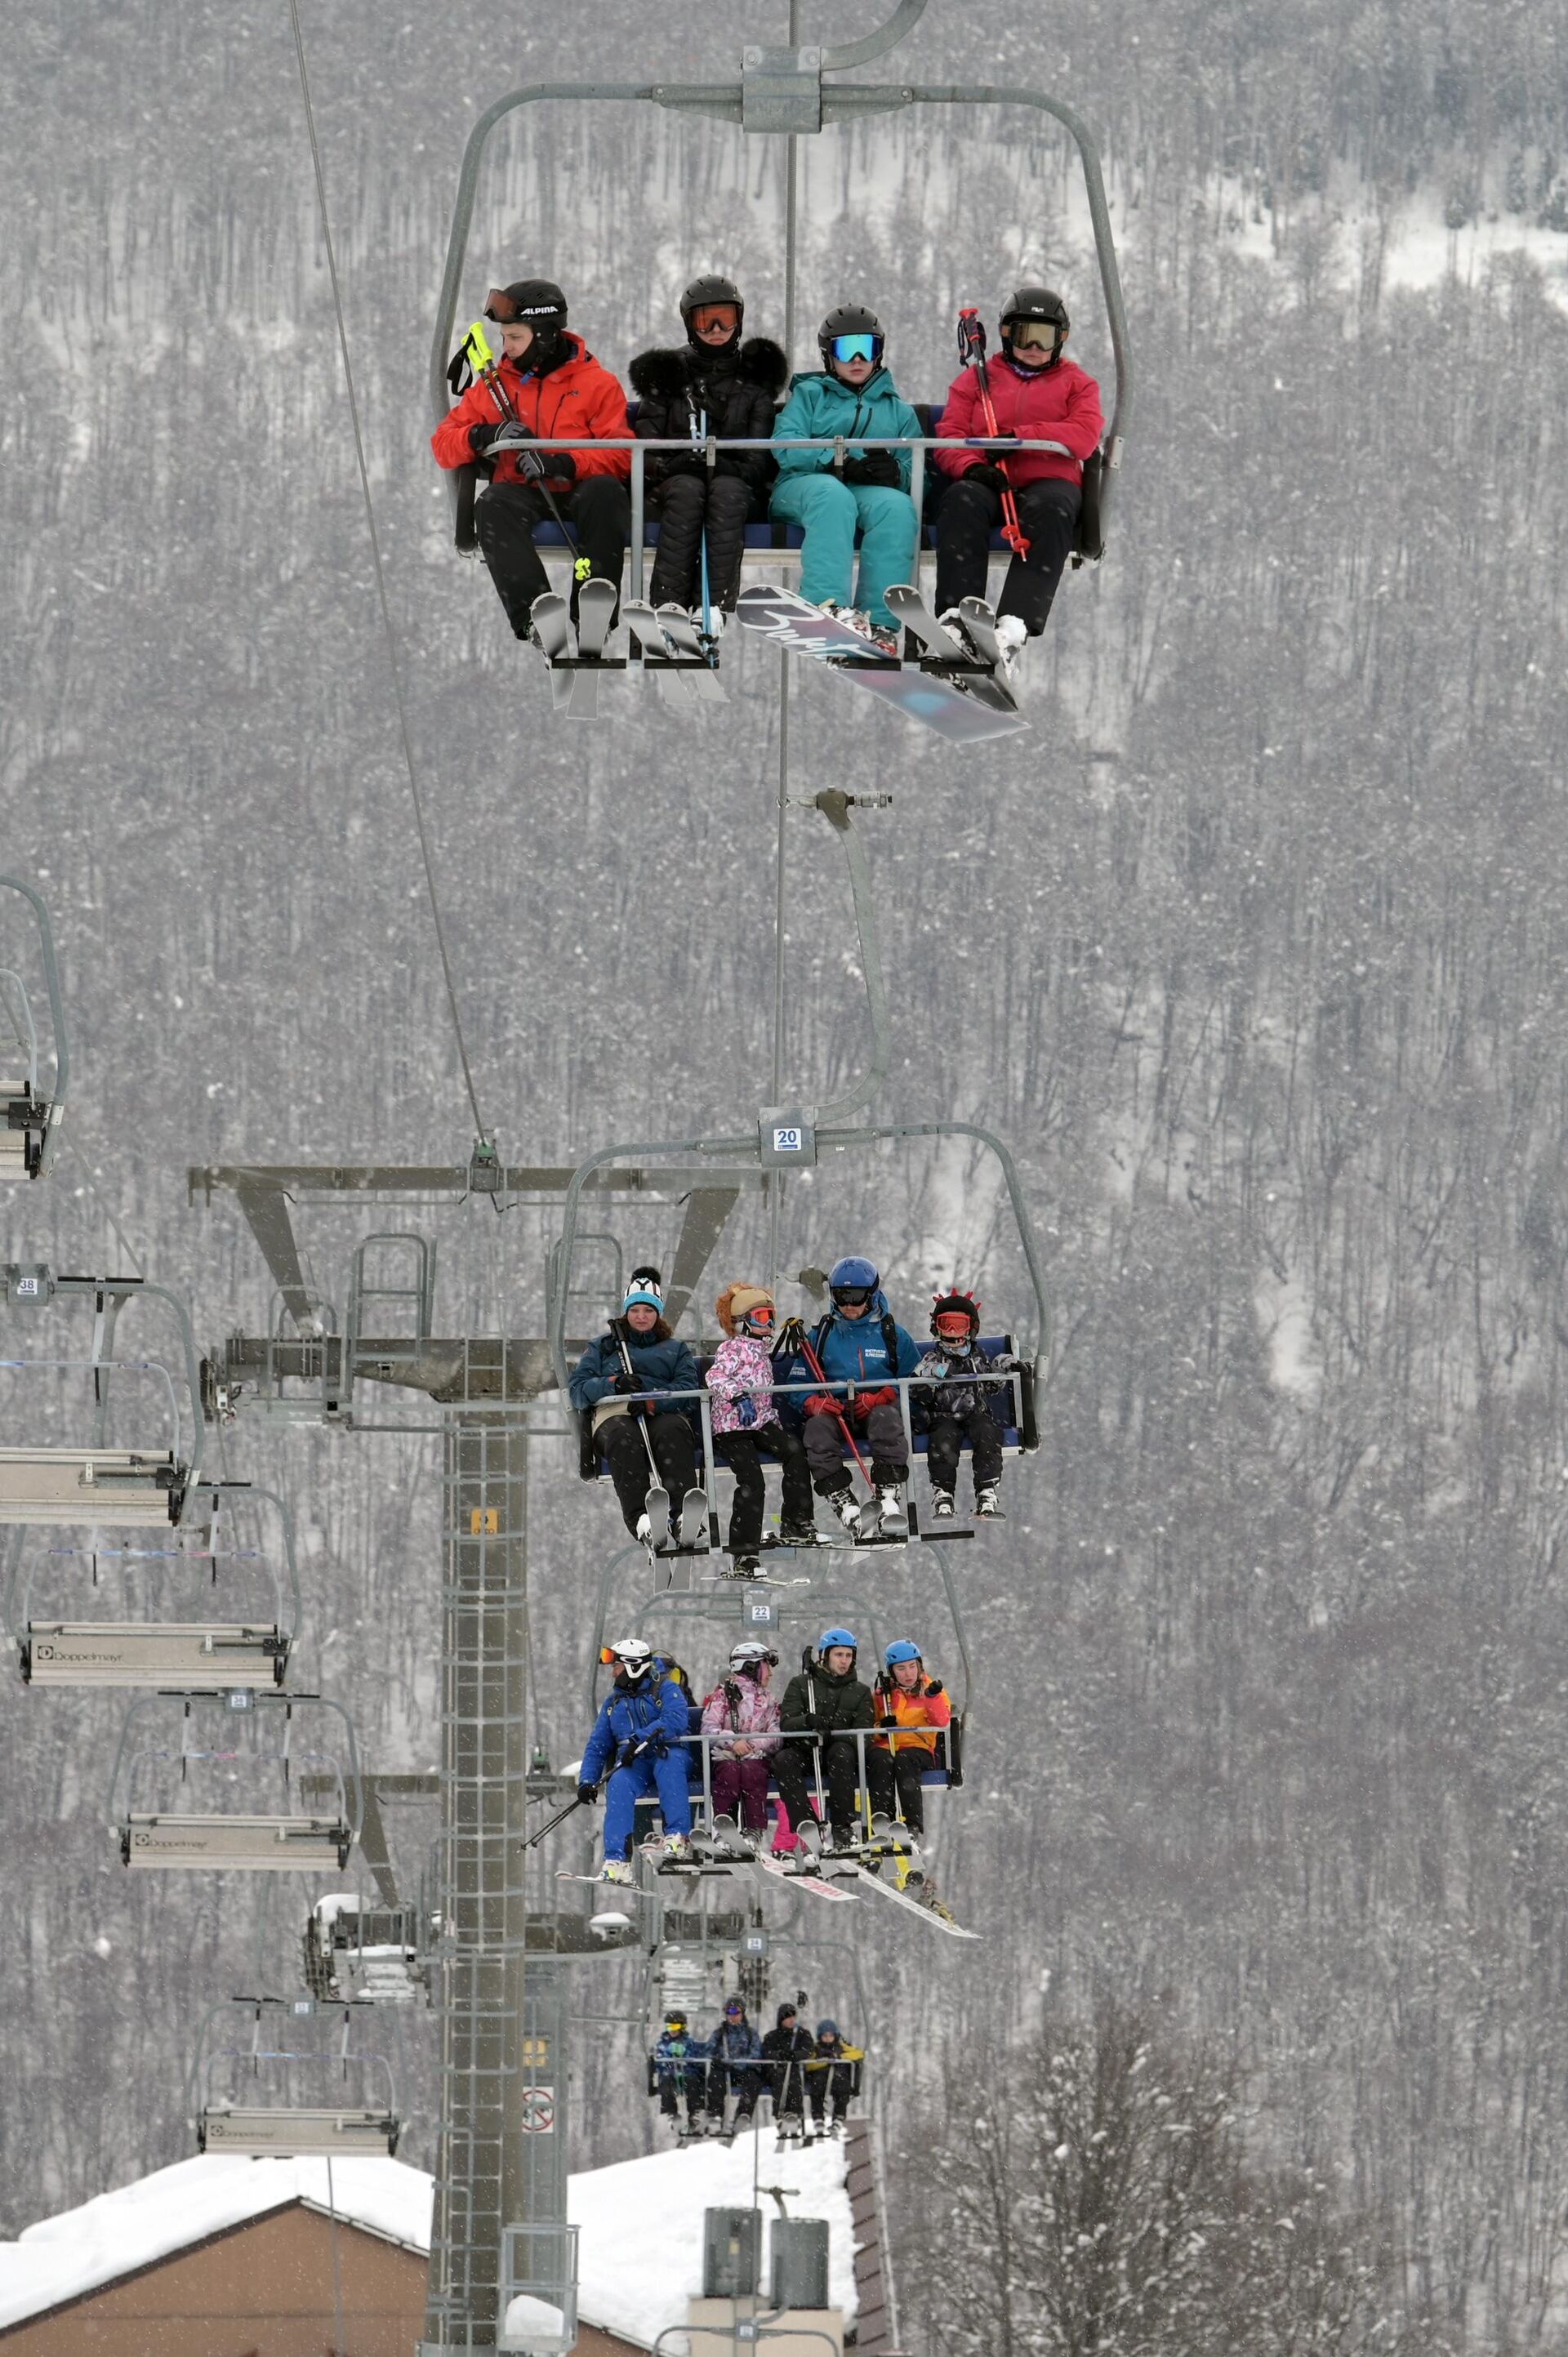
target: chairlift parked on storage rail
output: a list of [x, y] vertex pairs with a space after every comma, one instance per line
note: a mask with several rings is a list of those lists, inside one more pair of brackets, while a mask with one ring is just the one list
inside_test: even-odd
[[[199, 2039], [189, 2083], [195, 2097], [193, 2122], [199, 2151], [252, 2158], [394, 2156], [402, 2131], [391, 2061], [382, 2052], [360, 2050], [353, 2033], [364, 2015], [358, 2002], [325, 2005], [314, 1996], [236, 1998], [209, 2010]], [[214, 2048], [210, 2042], [213, 2025], [225, 2013], [242, 2010], [251, 2014], [250, 2036], [243, 2045]], [[335, 2040], [294, 2029], [295, 2023], [328, 2024], [335, 2016], [338, 2026]], [[338, 2098], [307, 2104], [288, 2099], [304, 2090]], [[351, 2102], [350, 2095], [370, 2093], [372, 2084], [380, 2100]], [[269, 2033], [288, 2042], [269, 2044]]]
[[[360, 1831], [360, 1786], [354, 1729], [346, 1711], [325, 1696], [240, 1690], [219, 1695], [199, 1694], [145, 1695], [131, 1706], [121, 1736], [111, 1780], [110, 1813], [124, 1866], [140, 1870], [231, 1869], [252, 1872], [343, 1872]], [[213, 1781], [272, 1784], [286, 1805], [265, 1813], [145, 1805], [173, 1778], [183, 1798], [191, 1791], [193, 1770], [201, 1790]], [[299, 1713], [331, 1712], [344, 1728], [339, 1750], [297, 1745], [295, 1719]], [[328, 1808], [307, 1810], [299, 1806], [300, 1769], [330, 1778]], [[180, 1715], [177, 1743], [154, 1740], [148, 1720], [177, 1706]]]
[[38, 1178], [47, 1174], [53, 1159], [65, 1105], [69, 1076], [69, 1047], [51, 927], [44, 900], [34, 888], [16, 877], [0, 874], [0, 889], [16, 893], [29, 902], [39, 933], [42, 975], [48, 1006], [53, 1073], [48, 1079], [41, 1073], [37, 1017], [21, 967], [10, 963], [6, 932], [0, 931], [0, 1179]]
[[[181, 1532], [158, 1546], [104, 1543], [101, 1534], [89, 1534], [91, 1544], [36, 1545], [23, 1559], [12, 1623], [24, 1681], [38, 1685], [216, 1693], [281, 1686], [304, 1618], [291, 1516], [280, 1497], [245, 1483], [212, 1483], [193, 1490], [194, 1513], [210, 1505], [205, 1529], [195, 1523], [190, 1511]], [[138, 1580], [154, 1591], [188, 1567], [201, 1566], [215, 1597], [221, 1574], [245, 1585], [265, 1582], [269, 1602], [245, 1619], [160, 1620], [151, 1617], [151, 1604], [135, 1619], [55, 1619], [40, 1606], [38, 1590], [60, 1577], [89, 1572], [94, 1590], [106, 1576], [134, 1591]], [[266, 1501], [278, 1510], [282, 1556], [242, 1544], [220, 1532], [220, 1519], [245, 1497]]]
[[[139, 1278], [58, 1275], [45, 1265], [5, 1265], [6, 1305], [15, 1311], [34, 1312], [59, 1299], [87, 1301], [93, 1308], [91, 1348], [88, 1357], [5, 1357], [0, 1366], [15, 1375], [76, 1372], [91, 1380], [92, 1437], [82, 1446], [9, 1445], [0, 1448], [0, 1524], [163, 1525], [179, 1523], [199, 1470], [204, 1441], [199, 1365], [188, 1313], [174, 1293]], [[177, 1376], [162, 1360], [115, 1356], [114, 1339], [118, 1319], [127, 1302], [154, 1297], [169, 1307], [179, 1327], [183, 1362]], [[145, 1377], [167, 1407], [162, 1434], [133, 1448], [110, 1440], [112, 1394], [115, 1374]]]

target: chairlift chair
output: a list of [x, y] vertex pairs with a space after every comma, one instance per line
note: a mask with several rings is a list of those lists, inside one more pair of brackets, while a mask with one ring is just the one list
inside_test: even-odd
[[[203, 2025], [193, 2075], [198, 2099], [193, 2120], [199, 2150], [260, 2158], [395, 2156], [401, 2130], [391, 2065], [384, 2054], [357, 2052], [351, 2046], [351, 2026], [359, 2007], [352, 2001], [328, 2007], [309, 1997], [242, 1998], [231, 2002], [250, 2011], [253, 2024], [249, 2046], [207, 2051], [210, 2024], [226, 2007], [211, 2008]], [[385, 2101], [375, 2103], [303, 2104], [269, 2102], [235, 2091], [234, 2081], [248, 2078], [259, 2088], [276, 2073], [286, 2081], [300, 2071], [312, 2074], [333, 2070], [344, 2083], [372, 2073], [385, 2088]], [[294, 2021], [330, 2010], [340, 2014], [341, 2030], [335, 2052], [321, 2046], [263, 2046], [264, 2023], [280, 2016]], [[227, 2083], [218, 2092], [220, 2074]]]
[[[360, 1790], [354, 1727], [340, 1706], [318, 1695], [289, 1695], [240, 1689], [220, 1695], [199, 1694], [145, 1695], [133, 1705], [123, 1729], [111, 1779], [110, 1817], [125, 1867], [142, 1870], [219, 1869], [315, 1873], [345, 1870], [359, 1833]], [[336, 1805], [328, 1811], [220, 1812], [134, 1806], [139, 1770], [176, 1762], [183, 1784], [191, 1767], [244, 1760], [281, 1769], [285, 1792], [293, 1793], [292, 1767], [308, 1763], [331, 1774]], [[194, 1706], [202, 1705], [257, 1714], [282, 1713], [282, 1742], [276, 1750], [194, 1746], [189, 1740]], [[345, 1729], [344, 1756], [320, 1749], [295, 1750], [291, 1741], [295, 1713], [303, 1707], [333, 1712]], [[168, 1701], [182, 1706], [179, 1746], [133, 1743], [143, 1716]]]
[[69, 1048], [51, 927], [44, 900], [32, 886], [11, 875], [0, 875], [0, 889], [13, 890], [29, 902], [38, 927], [52, 1036], [54, 1075], [47, 1089], [40, 1076], [38, 1030], [25, 981], [19, 971], [0, 964], [0, 1179], [35, 1179], [48, 1174], [64, 1113], [69, 1074]]
[[[211, 1501], [212, 1520], [206, 1548], [142, 1549], [95, 1545], [41, 1550], [30, 1559], [23, 1577], [20, 1608], [14, 1628], [24, 1681], [38, 1685], [121, 1688], [220, 1694], [241, 1689], [282, 1686], [303, 1616], [291, 1517], [277, 1495], [242, 1484], [204, 1484], [200, 1494]], [[34, 1607], [34, 1589], [40, 1575], [51, 1564], [66, 1556], [91, 1560], [95, 1580], [101, 1564], [209, 1563], [215, 1586], [220, 1563], [251, 1562], [262, 1566], [272, 1589], [270, 1614], [251, 1620], [59, 1620], [40, 1615]], [[266, 1499], [279, 1510], [289, 1596], [285, 1603], [284, 1577], [274, 1562], [257, 1551], [220, 1550], [216, 1541], [220, 1503], [236, 1493]]]

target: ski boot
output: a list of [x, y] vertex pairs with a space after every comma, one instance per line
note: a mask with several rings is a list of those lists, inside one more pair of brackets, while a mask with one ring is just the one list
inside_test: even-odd
[[900, 653], [900, 636], [897, 630], [872, 625], [868, 632], [870, 642], [876, 651], [895, 660], [898, 660]]
[[750, 1581], [759, 1577], [761, 1569], [759, 1558], [756, 1554], [746, 1553], [734, 1555], [728, 1564], [720, 1567], [717, 1576], [721, 1580]]
[[599, 1878], [602, 1882], [624, 1886], [631, 1884], [634, 1878], [630, 1862], [626, 1858], [613, 1859], [607, 1857], [602, 1866]]
[[692, 1862], [693, 1855], [692, 1844], [689, 1835], [678, 1833], [671, 1833], [666, 1836], [663, 1852], [663, 1862], [688, 1864]]
[[803, 2136], [803, 2125], [799, 2116], [793, 2114], [787, 2114], [776, 2122], [778, 2141], [781, 2146], [787, 2142], [800, 2142]]
[[1009, 615], [998, 617], [995, 626], [995, 634], [1003, 651], [1001, 668], [1009, 680], [1015, 676], [1019, 657], [1028, 637], [1026, 626], [1020, 618]]
[[863, 610], [853, 606], [842, 606], [836, 599], [822, 600], [818, 609], [842, 625], [869, 639], [872, 628], [868, 615]]
[[990, 1483], [977, 1486], [975, 1499], [975, 1512], [978, 1517], [986, 1518], [995, 1517], [999, 1513], [998, 1483]]
[[785, 1520], [781, 1523], [779, 1534], [779, 1544], [782, 1547], [799, 1548], [815, 1545], [818, 1542], [818, 1534], [814, 1521], [797, 1523]]
[[861, 1535], [861, 1512], [854, 1500], [852, 1489], [847, 1485], [830, 1493], [830, 1505], [843, 1527], [853, 1535]]
[[931, 1494], [931, 1512], [933, 1520], [950, 1520], [954, 1518], [956, 1510], [955, 1496], [951, 1490], [933, 1488]]
[[886, 1483], [879, 1486], [875, 1501], [876, 1528], [880, 1535], [893, 1537], [908, 1537], [908, 1519], [901, 1483]]

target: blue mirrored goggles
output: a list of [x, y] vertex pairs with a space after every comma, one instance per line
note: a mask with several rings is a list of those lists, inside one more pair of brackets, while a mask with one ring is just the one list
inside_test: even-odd
[[835, 336], [831, 339], [829, 348], [832, 359], [841, 364], [856, 360], [864, 360], [875, 363], [881, 361], [885, 340], [880, 335], [865, 332]]

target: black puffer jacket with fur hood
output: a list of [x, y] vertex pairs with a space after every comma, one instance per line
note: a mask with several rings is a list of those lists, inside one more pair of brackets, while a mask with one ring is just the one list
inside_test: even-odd
[[[676, 349], [652, 349], [635, 357], [628, 373], [639, 404], [634, 430], [639, 439], [686, 438], [703, 423], [720, 438], [766, 439], [771, 435], [778, 401], [789, 378], [788, 363], [781, 349], [768, 339], [753, 338], [721, 350], [689, 344]], [[776, 467], [766, 450], [719, 454], [715, 472], [741, 477], [757, 492], [768, 486]], [[647, 479], [650, 485], [689, 467], [678, 454], [656, 453], [647, 461]]]

